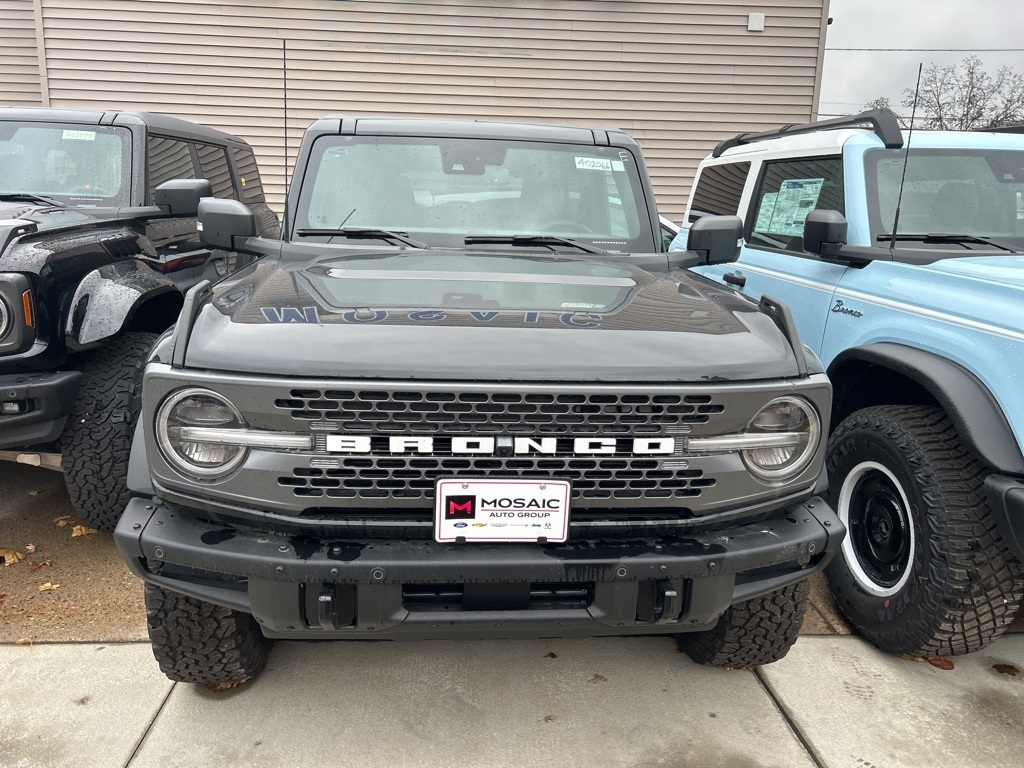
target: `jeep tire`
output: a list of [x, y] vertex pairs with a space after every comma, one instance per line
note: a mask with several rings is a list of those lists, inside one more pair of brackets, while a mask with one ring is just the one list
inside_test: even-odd
[[861, 635], [880, 648], [893, 653], [927, 657], [968, 653], [980, 649], [1001, 634], [1010, 624], [1020, 602], [1022, 590], [1021, 568], [999, 538], [984, 493], [985, 468], [961, 440], [948, 417], [940, 408], [921, 406], [878, 406], [856, 412], [842, 422], [830, 439], [827, 460], [830, 483], [829, 500], [849, 531], [840, 552], [825, 571], [839, 609]]
[[76, 402], [60, 439], [65, 482], [73, 505], [88, 525], [102, 531], [112, 531], [132, 494], [127, 490], [127, 471], [132, 439], [141, 404], [141, 385], [143, 369], [149, 352], [157, 337], [148, 333], [128, 333], [114, 339], [101, 348], [81, 354], [74, 361], [82, 376]]
[[774, 662], [784, 657], [797, 639], [807, 607], [809, 583], [806, 579], [767, 594], [734, 604], [720, 617], [718, 622], [711, 630], [676, 635], [676, 640], [680, 648], [696, 663], [729, 668], [749, 668]]
[[273, 641], [264, 637], [255, 619], [249, 614], [209, 603], [147, 583], [145, 589], [148, 629], [154, 655], [163, 673], [173, 681], [211, 685], [243, 682], [257, 675], [265, 667]]

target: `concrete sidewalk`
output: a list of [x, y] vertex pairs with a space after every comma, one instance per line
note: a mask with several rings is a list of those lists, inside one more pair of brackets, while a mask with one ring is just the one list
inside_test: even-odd
[[754, 672], [711, 669], [692, 664], [667, 638], [391, 643], [278, 643], [266, 672], [257, 681], [225, 693], [211, 693], [203, 687], [171, 683], [159, 673], [147, 644], [0, 645], [0, 765], [4, 768], [123, 768], [279, 765], [298, 766], [476, 766], [752, 768], [756, 766], [855, 768], [1020, 766], [1024, 761], [1024, 673], [1008, 674], [1024, 665], [1024, 635], [1009, 635], [980, 653], [955, 659], [953, 671], [886, 656], [855, 637], [802, 637], [785, 660]]

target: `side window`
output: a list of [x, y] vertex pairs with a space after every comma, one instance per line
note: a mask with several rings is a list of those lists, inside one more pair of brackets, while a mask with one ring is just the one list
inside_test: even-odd
[[810, 211], [820, 209], [834, 209], [845, 215], [842, 158], [835, 157], [766, 163], [754, 205], [755, 216], [747, 241], [749, 245], [760, 245], [802, 253], [804, 221]]
[[231, 177], [228, 160], [225, 148], [206, 144], [195, 144], [199, 160], [202, 177], [208, 180], [211, 184], [214, 197], [219, 198], [236, 198]]
[[251, 151], [232, 147], [232, 154], [238, 178], [240, 198], [244, 203], [261, 203], [265, 202], [264, 192], [255, 157]]
[[198, 179], [189, 146], [186, 142], [179, 140], [150, 135], [148, 139], [148, 171], [149, 193], [151, 198], [155, 188], [164, 182], [175, 179]]
[[751, 166], [751, 162], [739, 162], [705, 166], [701, 172], [694, 190], [687, 222], [692, 223], [704, 215], [737, 215], [744, 186]]

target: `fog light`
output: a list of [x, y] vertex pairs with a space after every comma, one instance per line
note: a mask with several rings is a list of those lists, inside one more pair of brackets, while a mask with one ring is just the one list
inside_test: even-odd
[[5, 401], [0, 404], [0, 414], [5, 415], [14, 415], [24, 413], [29, 410], [27, 401], [21, 400], [15, 401]]

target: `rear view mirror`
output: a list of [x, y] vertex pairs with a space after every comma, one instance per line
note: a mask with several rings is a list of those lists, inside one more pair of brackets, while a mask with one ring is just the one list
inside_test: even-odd
[[687, 250], [695, 252], [698, 256], [701, 264], [709, 265], [735, 262], [739, 259], [742, 234], [742, 220], [737, 216], [720, 216], [708, 215], [700, 218], [690, 226], [687, 243]]
[[231, 251], [239, 250], [235, 243], [236, 238], [242, 239], [257, 236], [255, 217], [251, 210], [241, 202], [229, 199], [218, 199], [210, 197], [201, 201], [198, 207], [198, 223], [202, 243], [208, 247]]
[[176, 179], [161, 183], [153, 192], [153, 203], [171, 217], [191, 217], [197, 214], [200, 199], [207, 197], [212, 197], [212, 188], [210, 182], [204, 179]]
[[844, 216], [835, 210], [814, 210], [808, 214], [804, 224], [803, 247], [806, 252], [825, 258], [836, 257], [842, 247], [847, 241], [848, 224]]

